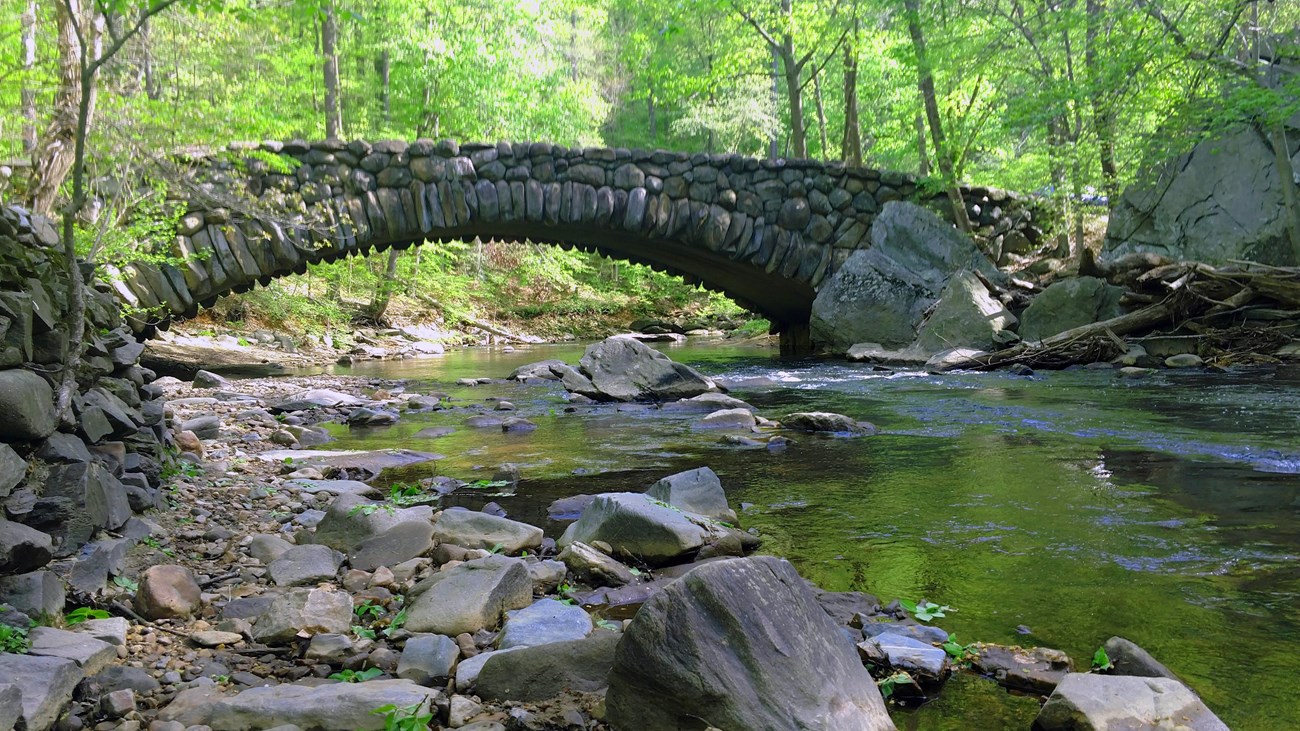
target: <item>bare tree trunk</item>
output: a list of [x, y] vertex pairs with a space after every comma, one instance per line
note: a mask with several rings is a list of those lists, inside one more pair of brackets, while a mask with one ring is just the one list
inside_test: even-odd
[[394, 247], [389, 250], [386, 270], [377, 287], [372, 304], [372, 317], [376, 323], [382, 323], [384, 319], [397, 283], [397, 271], [399, 252], [398, 248]]
[[[772, 84], [771, 97], [774, 109], [778, 106], [780, 97], [779, 90], [780, 64], [781, 59], [777, 49], [775, 46], [771, 47], [772, 57]], [[769, 140], [769, 159], [776, 159], [780, 157], [780, 152], [779, 137], [778, 133], [774, 130]]]
[[[81, 0], [67, 0], [57, 3], [59, 28], [60, 82], [49, 127], [33, 154], [33, 169], [31, 195], [33, 211], [46, 216], [51, 212], [58, 192], [74, 163], [79, 110], [84, 108], [86, 113], [85, 125], [89, 128], [95, 107], [95, 84], [82, 85], [82, 67], [92, 59], [83, 59], [83, 39], [88, 53], [97, 58], [101, 45], [102, 21], [97, 16], [94, 3]], [[88, 89], [88, 98], [82, 99], [83, 86]], [[79, 32], [88, 36], [79, 40]]]
[[917, 137], [918, 155], [918, 175], [925, 178], [931, 174], [931, 164], [928, 153], [928, 146], [926, 142], [926, 127], [924, 118], [922, 114], [917, 114], [914, 119], [914, 125]]
[[161, 81], [158, 77], [154, 66], [153, 49], [150, 24], [146, 21], [141, 28], [140, 35], [142, 50], [142, 72], [144, 79], [145, 92], [148, 99], [155, 101], [161, 98], [162, 94]]
[[1295, 183], [1295, 171], [1292, 164], [1283, 122], [1279, 121], [1271, 125], [1268, 136], [1275, 154], [1277, 172], [1283, 193], [1284, 208], [1293, 255], [1296, 263], [1300, 263], [1300, 203], [1297, 199], [1297, 187]]
[[377, 64], [381, 82], [381, 91], [380, 95], [383, 121], [386, 129], [391, 128], [391, 71], [390, 52], [385, 48], [380, 54]]
[[35, 68], [36, 58], [36, 33], [38, 9], [37, 0], [29, 0], [21, 19], [21, 32], [23, 83], [21, 94], [22, 116], [25, 120], [22, 133], [24, 154], [31, 155], [37, 147], [37, 133], [36, 90], [28, 86]]
[[820, 159], [829, 159], [829, 149], [827, 125], [820, 80], [820, 73], [816, 73], [813, 77], [815, 107], [819, 128], [819, 137], [821, 145], [820, 150]]
[[325, 9], [321, 34], [325, 99], [325, 130], [327, 139], [340, 139], [342, 135], [342, 122], [339, 98], [339, 75], [337, 45], [338, 39], [337, 10], [332, 0]]
[[937, 101], [933, 78], [928, 59], [924, 34], [920, 23], [919, 0], [904, 0], [907, 16], [907, 22], [918, 64], [918, 84], [933, 143], [936, 161], [944, 180], [954, 219], [959, 230], [970, 234], [972, 227], [966, 211], [965, 202], [954, 173], [953, 162], [947, 146]]
[[842, 147], [842, 157], [845, 162], [857, 166], [862, 166], [862, 143], [857, 93], [858, 65], [856, 54], [856, 31], [853, 43], [846, 44], [844, 51], [844, 67], [845, 71], [844, 88], [844, 133]]
[[657, 125], [655, 95], [653, 84], [648, 89], [647, 98], [648, 128], [650, 142], [653, 144], [657, 142]]
[[1098, 42], [1105, 11], [1104, 0], [1086, 0], [1087, 24], [1085, 39], [1085, 65], [1087, 69], [1094, 126], [1098, 139], [1098, 158], [1103, 177], [1103, 185], [1108, 207], [1112, 210], [1118, 201], [1119, 193], [1119, 178], [1115, 155], [1115, 116], [1107, 100], [1103, 98], [1104, 84], [1101, 75], [1098, 51]]

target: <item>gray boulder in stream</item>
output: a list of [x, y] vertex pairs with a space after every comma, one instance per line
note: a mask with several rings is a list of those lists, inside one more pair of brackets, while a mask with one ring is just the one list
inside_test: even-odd
[[717, 390], [713, 382], [688, 366], [673, 361], [666, 355], [629, 337], [615, 336], [589, 346], [579, 362], [581, 372], [590, 382], [590, 387], [571, 377], [564, 379], [566, 388], [593, 399], [605, 401], [673, 401]]
[[617, 648], [606, 698], [607, 717], [613, 731], [671, 731], [709, 726], [750, 731], [892, 731], [894, 727], [877, 686], [861, 662], [853, 646], [817, 602], [806, 583], [788, 562], [770, 556], [704, 563], [660, 591], [637, 612]]
[[871, 342], [895, 349], [912, 343], [927, 309], [937, 300], [950, 279], [961, 270], [978, 271], [996, 282], [1004, 278], [991, 261], [978, 250], [973, 241], [927, 209], [911, 203], [896, 201], [887, 203], [871, 225], [871, 248], [854, 251], [832, 277], [822, 284], [813, 303], [810, 324], [814, 341], [845, 353], [853, 344]]
[[581, 518], [567, 529], [558, 543], [562, 548], [576, 542], [591, 544], [600, 540], [611, 546], [614, 553], [623, 558], [655, 565], [664, 565], [687, 558], [703, 547], [713, 533], [703, 518], [694, 519], [676, 509], [645, 494], [633, 493], [610, 493], [597, 496], [583, 512]]
[[702, 467], [661, 478], [646, 491], [649, 496], [683, 510], [722, 521], [735, 522], [737, 518], [735, 512], [729, 508], [721, 482], [716, 473], [709, 467]]
[[1174, 679], [1125, 676], [1111, 676], [1086, 673], [1072, 673], [1065, 676], [1042, 708], [1034, 723], [1034, 728], [1043, 731], [1111, 731], [1123, 729], [1178, 729], [1182, 731], [1227, 731], [1228, 727], [1185, 685]]

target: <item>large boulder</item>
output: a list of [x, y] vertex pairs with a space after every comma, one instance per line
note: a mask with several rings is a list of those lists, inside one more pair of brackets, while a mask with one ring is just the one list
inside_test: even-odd
[[666, 731], [709, 726], [750, 731], [881, 731], [894, 729], [879, 691], [859, 659], [855, 649], [814, 598], [806, 583], [786, 561], [769, 556], [719, 561], [697, 567], [650, 599], [635, 615], [617, 649], [606, 696], [607, 717], [614, 731]]
[[812, 306], [811, 323], [813, 340], [842, 353], [855, 343], [871, 342], [890, 347], [902, 347], [914, 341], [925, 311], [933, 304], [954, 274], [963, 270], [979, 271], [994, 279], [1002, 279], [993, 263], [978, 250], [972, 240], [927, 209], [902, 201], [888, 202], [872, 224], [870, 248], [853, 252], [838, 271], [822, 284]]
[[447, 543], [468, 548], [476, 548], [514, 554], [526, 549], [536, 549], [540, 547], [543, 537], [543, 529], [531, 525], [486, 513], [460, 509], [449, 509], [442, 512], [433, 525], [433, 536], [440, 543]]
[[605, 688], [620, 634], [602, 631], [585, 638], [522, 648], [514, 651], [493, 653], [484, 663], [474, 682], [475, 693], [484, 699], [537, 702], [558, 696], [565, 691], [598, 692]]
[[1043, 731], [1113, 731], [1121, 729], [1177, 729], [1181, 731], [1227, 731], [1228, 727], [1214, 715], [1192, 691], [1180, 682], [1174, 679], [1071, 673], [1064, 677], [1042, 708], [1034, 723], [1034, 728]]
[[348, 553], [357, 549], [366, 541], [381, 535], [403, 522], [417, 522], [430, 523], [433, 510], [428, 506], [414, 506], [409, 508], [395, 509], [385, 502], [371, 501], [354, 494], [342, 494], [331, 502], [325, 516], [310, 535], [301, 537], [299, 542], [309, 542], [328, 546], [341, 552]]
[[178, 722], [184, 726], [202, 726], [229, 731], [250, 731], [288, 726], [304, 729], [353, 729], [359, 731], [378, 731], [385, 728], [385, 715], [374, 710], [387, 706], [402, 708], [416, 707], [427, 713], [441, 691], [424, 687], [407, 680], [374, 680], [363, 683], [352, 683], [262, 686], [248, 689], [230, 697], [222, 697], [206, 685], [199, 685], [184, 691], [158, 715], [161, 720]]
[[647, 491], [647, 495], [685, 511], [722, 521], [736, 522], [736, 513], [728, 506], [725, 492], [717, 475], [712, 469], [706, 466], [664, 477], [652, 485]]
[[590, 616], [582, 607], [550, 598], [542, 598], [522, 610], [509, 611], [498, 639], [498, 649], [526, 647], [583, 638], [591, 633], [593, 626]]
[[29, 731], [42, 731], [53, 727], [62, 712], [72, 701], [73, 691], [85, 675], [76, 662], [64, 658], [0, 653], [0, 678], [6, 684], [16, 685], [21, 692], [21, 708], [18, 726]]
[[415, 586], [408, 596], [406, 629], [413, 632], [429, 632], [451, 636], [497, 627], [507, 610], [523, 608], [532, 603], [533, 583], [525, 562], [521, 559], [494, 555], [472, 560], [436, 574]]
[[[7, 497], [15, 486], [21, 482], [26, 475], [28, 464], [7, 444], [0, 442], [0, 498]], [[77, 440], [78, 445], [82, 444]]]
[[955, 275], [944, 288], [934, 309], [919, 330], [917, 344], [922, 352], [933, 353], [955, 347], [968, 347], [984, 350], [994, 350], [1001, 344], [1016, 339], [1009, 331], [1017, 324], [1017, 319], [999, 300], [992, 296], [987, 287], [974, 273], [967, 271]]
[[134, 600], [135, 610], [148, 619], [176, 618], [190, 616], [201, 604], [201, 590], [189, 568], [177, 565], [154, 565], [142, 572], [138, 580], [139, 587]]
[[47, 504], [69, 510], [64, 518], [57, 526], [43, 526], [60, 541], [59, 552], [65, 555], [86, 542], [101, 528], [115, 530], [123, 526], [132, 514], [127, 489], [114, 474], [97, 463], [75, 463], [52, 466], [49, 471], [42, 500]]
[[42, 439], [54, 432], [57, 426], [53, 390], [44, 379], [32, 372], [21, 369], [0, 370], [0, 412], [6, 416], [0, 423], [0, 441], [20, 441]]
[[49, 562], [52, 556], [52, 542], [50, 536], [20, 523], [9, 521], [0, 516], [0, 574], [8, 574], [33, 571], [40, 568]]
[[581, 518], [567, 529], [558, 544], [563, 547], [578, 541], [590, 545], [599, 540], [609, 544], [615, 554], [627, 559], [655, 565], [662, 565], [685, 559], [702, 548], [712, 533], [702, 520], [695, 520], [683, 513], [644, 494], [636, 493], [610, 493], [600, 495], [584, 510]]
[[[1129, 188], [1121, 195], [1110, 215], [1104, 247], [1106, 258], [1116, 258], [1130, 253], [1153, 252], [1173, 258], [1219, 264], [1231, 260], [1251, 260], [1274, 265], [1296, 265], [1298, 254], [1289, 245], [1282, 187], [1272, 146], [1252, 129], [1245, 129], [1232, 135], [1202, 142], [1157, 170], [1151, 178]], [[1290, 140], [1293, 167], [1300, 171], [1300, 128], [1293, 119]]]
[[267, 609], [258, 616], [254, 624], [252, 636], [255, 641], [266, 643], [278, 643], [289, 642], [298, 637], [306, 637], [322, 633], [345, 634], [350, 631], [353, 617], [353, 603], [350, 595], [346, 592], [319, 588], [290, 590], [274, 598]]
[[273, 583], [280, 586], [296, 586], [311, 585], [333, 580], [342, 562], [342, 555], [327, 546], [307, 544], [290, 548], [269, 564], [268, 573]]
[[1124, 290], [1095, 277], [1076, 277], [1056, 282], [1037, 295], [1022, 315], [1020, 334], [1025, 341], [1037, 341], [1073, 328], [1110, 319], [1123, 314], [1119, 303]]
[[713, 382], [688, 366], [675, 362], [662, 353], [631, 338], [615, 336], [589, 346], [579, 362], [581, 372], [590, 380], [591, 389], [570, 388], [571, 381], [566, 378], [565, 387], [590, 398], [606, 401], [671, 401], [695, 396], [717, 389]]

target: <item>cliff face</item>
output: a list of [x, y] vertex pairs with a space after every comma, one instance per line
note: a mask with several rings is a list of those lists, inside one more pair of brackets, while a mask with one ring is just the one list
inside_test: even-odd
[[101, 587], [118, 568], [130, 540], [140, 526], [131, 524], [133, 513], [159, 505], [164, 433], [162, 392], [150, 384], [155, 375], [136, 364], [142, 348], [122, 321], [120, 307], [107, 284], [98, 283], [87, 293], [86, 350], [78, 368], [73, 425], [60, 425], [53, 401], [69, 350], [66, 265], [52, 223], [16, 207], [0, 208], [0, 549], [0, 602], [29, 614], [62, 612], [65, 589], [87, 594]]

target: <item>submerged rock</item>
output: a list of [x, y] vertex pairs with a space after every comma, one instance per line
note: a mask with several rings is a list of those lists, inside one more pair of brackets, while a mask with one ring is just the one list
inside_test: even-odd
[[886, 711], [881, 694], [844, 635], [814, 599], [806, 583], [788, 563], [770, 556], [712, 562], [699, 566], [649, 600], [634, 617], [616, 651], [606, 699], [608, 721], [617, 731], [673, 731], [710, 726], [751, 731], [883, 731], [895, 728]]
[[1031, 648], [1009, 647], [982, 643], [976, 645], [978, 652], [972, 659], [972, 666], [978, 671], [991, 677], [1008, 688], [1044, 695], [1050, 694], [1067, 674], [1073, 671], [1073, 663], [1067, 654], [1059, 650], [1039, 647]]
[[781, 419], [782, 426], [800, 431], [848, 436], [863, 436], [877, 433], [878, 429], [873, 425], [867, 422], [859, 422], [847, 416], [829, 412], [798, 412], [789, 414]]

